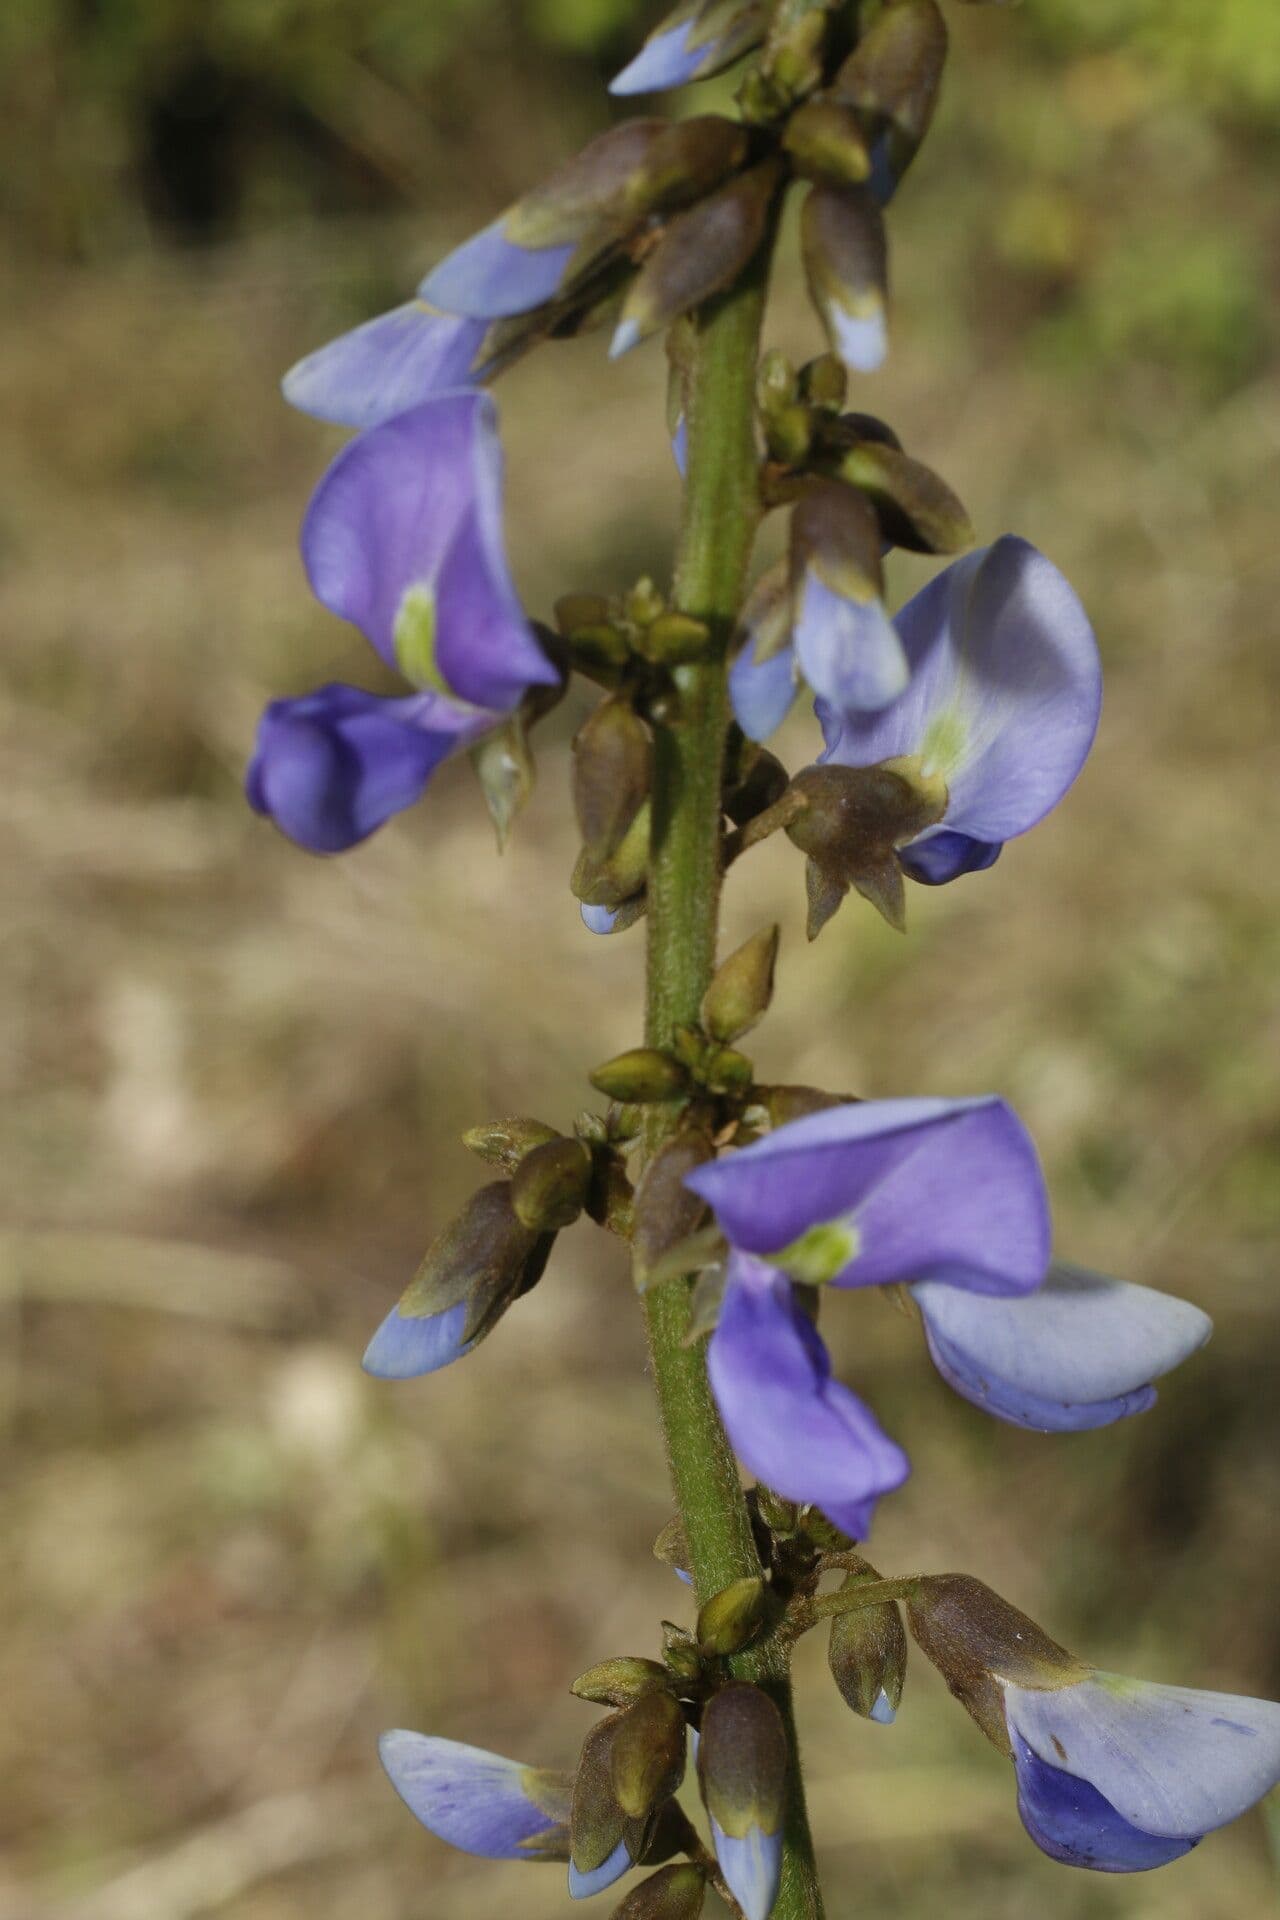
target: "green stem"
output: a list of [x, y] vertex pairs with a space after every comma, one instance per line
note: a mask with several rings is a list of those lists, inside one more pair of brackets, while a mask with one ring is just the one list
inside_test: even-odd
[[[755, 273], [730, 294], [702, 312], [694, 325], [685, 392], [688, 427], [688, 471], [675, 583], [676, 607], [708, 624], [717, 643], [710, 659], [676, 669], [677, 711], [656, 729], [651, 863], [649, 871], [647, 1041], [668, 1048], [678, 1027], [695, 1024], [715, 963], [721, 871], [722, 775], [727, 717], [727, 646], [741, 603], [760, 510], [754, 430], [754, 389], [770, 249], [764, 248]], [[737, 1579], [760, 1574], [760, 1565], [736, 1465], [710, 1391], [702, 1343], [685, 1347], [693, 1284], [682, 1279], [648, 1290], [644, 1297], [653, 1368], [674, 1489], [689, 1543], [699, 1604]], [[735, 1657], [731, 1670], [770, 1691], [784, 1716], [792, 1751], [782, 1882], [773, 1920], [824, 1920], [806, 1812], [785, 1646], [774, 1640]], [[661, 1143], [663, 1121], [658, 1118], [648, 1140], [650, 1153]]]

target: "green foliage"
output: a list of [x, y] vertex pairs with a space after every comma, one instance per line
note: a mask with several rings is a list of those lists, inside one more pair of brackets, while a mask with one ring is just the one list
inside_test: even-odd
[[1273, 0], [1031, 0], [1025, 15], [1058, 52], [1125, 50], [1153, 63], [1190, 95], [1225, 113], [1271, 120], [1280, 104], [1280, 9]]

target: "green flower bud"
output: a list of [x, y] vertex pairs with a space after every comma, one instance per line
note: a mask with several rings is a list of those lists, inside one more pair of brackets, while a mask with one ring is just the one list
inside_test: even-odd
[[570, 1846], [572, 1863], [580, 1873], [592, 1873], [602, 1866], [621, 1842], [628, 1819], [617, 1799], [612, 1781], [612, 1744], [621, 1715], [616, 1714], [596, 1724], [585, 1737], [574, 1782], [570, 1816]]
[[1006, 1755], [1012, 1753], [1001, 1693], [1004, 1684], [1050, 1691], [1072, 1686], [1087, 1678], [1092, 1670], [1044, 1634], [1043, 1629], [983, 1583], [968, 1575], [943, 1575], [924, 1578], [907, 1606], [908, 1625], [919, 1647], [944, 1678], [950, 1690], [993, 1743]]
[[733, 1583], [710, 1598], [699, 1612], [696, 1631], [697, 1644], [704, 1656], [727, 1657], [741, 1650], [758, 1638], [766, 1623], [768, 1608], [767, 1588], [761, 1576], [747, 1576]]
[[664, 1661], [676, 1677], [682, 1681], [691, 1682], [698, 1680], [702, 1671], [702, 1658], [693, 1636], [688, 1630], [665, 1620], [662, 1625]]
[[686, 1072], [670, 1055], [653, 1048], [635, 1048], [617, 1056], [591, 1072], [589, 1078], [592, 1085], [611, 1099], [642, 1104], [670, 1101], [678, 1098], [686, 1091], [688, 1083]]
[[809, 362], [800, 370], [800, 386], [802, 397], [812, 406], [838, 415], [847, 398], [848, 381], [847, 369], [837, 355], [827, 353]]
[[512, 1206], [521, 1223], [539, 1233], [556, 1232], [575, 1223], [585, 1206], [592, 1169], [591, 1156], [577, 1139], [563, 1138], [533, 1148], [521, 1161], [511, 1179]]
[[701, 1009], [702, 1026], [711, 1038], [728, 1045], [753, 1028], [767, 1011], [773, 997], [776, 962], [781, 928], [776, 924], [755, 934], [720, 965], [703, 999]]
[[784, 149], [792, 155], [798, 174], [816, 181], [831, 181], [838, 185], [853, 185], [866, 181], [871, 171], [871, 162], [857, 112], [834, 98], [809, 100], [790, 117], [783, 140]]
[[572, 1684], [570, 1691], [577, 1697], [598, 1704], [620, 1707], [628, 1706], [650, 1692], [668, 1689], [670, 1682], [670, 1672], [660, 1663], [637, 1656], [622, 1656], [599, 1663], [580, 1676]]
[[672, 1694], [664, 1688], [647, 1692], [618, 1715], [610, 1751], [611, 1778], [616, 1799], [629, 1819], [646, 1820], [659, 1803], [673, 1796], [684, 1774], [687, 1738], [687, 1728], [682, 1710]]
[[682, 1519], [676, 1515], [661, 1531], [655, 1540], [652, 1549], [654, 1557], [687, 1576], [691, 1575], [692, 1561], [687, 1537]]
[[712, 645], [711, 631], [705, 623], [678, 612], [668, 612], [657, 618], [641, 636], [637, 646], [646, 658], [658, 665], [673, 666], [695, 662], [706, 657]]
[[526, 1156], [534, 1148], [559, 1139], [561, 1135], [558, 1130], [536, 1119], [521, 1117], [511, 1117], [488, 1122], [463, 1132], [462, 1141], [465, 1147], [480, 1158], [512, 1174]]
[[640, 808], [618, 847], [606, 860], [595, 860], [584, 848], [575, 866], [570, 885], [576, 897], [588, 904], [605, 906], [615, 911], [633, 902], [645, 889], [650, 853], [650, 806], [647, 800]]
[[631, 1890], [614, 1912], [611, 1920], [698, 1920], [705, 1901], [706, 1879], [702, 1868], [687, 1864], [672, 1864], [662, 1868], [655, 1874]]

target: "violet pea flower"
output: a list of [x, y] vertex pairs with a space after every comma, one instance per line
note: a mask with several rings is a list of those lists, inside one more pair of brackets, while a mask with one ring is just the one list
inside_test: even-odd
[[1036, 548], [1011, 535], [945, 569], [897, 615], [896, 624], [911, 672], [906, 692], [881, 712], [853, 711], [819, 700], [817, 708], [827, 742], [824, 760], [853, 768], [905, 762], [926, 781], [942, 779], [948, 792], [944, 818], [897, 851], [908, 876], [935, 885], [993, 864], [1005, 841], [1032, 829], [1063, 799], [1085, 762], [1096, 732], [1101, 704], [1101, 669], [1095, 637], [1079, 600], [1061, 573]]
[[473, 744], [519, 705], [529, 689], [559, 681], [519, 605], [506, 563], [501, 522], [502, 461], [492, 400], [479, 392], [457, 392], [430, 399], [357, 437], [337, 456], [315, 493], [304, 523], [301, 548], [312, 588], [325, 607], [358, 625], [381, 656], [418, 690], [407, 697], [385, 698], [339, 684], [271, 705], [263, 716], [246, 784], [250, 803], [301, 845], [328, 854], [353, 845], [420, 796], [436, 767], [450, 754]]
[[1002, 1100], [970, 1100], [884, 1100], [841, 1106], [794, 1121], [746, 1148], [695, 1170], [685, 1183], [711, 1206], [731, 1248], [724, 1302], [706, 1357], [712, 1388], [736, 1453], [757, 1476], [788, 1498], [813, 1502], [854, 1538], [866, 1537], [877, 1498], [904, 1482], [910, 1463], [857, 1398], [833, 1378], [825, 1348], [792, 1284], [852, 1287], [927, 1280], [988, 1297], [1031, 1293], [1043, 1280], [1051, 1250], [1048, 1205], [1038, 1159], [1023, 1126]]
[[1003, 1684], [1003, 1703], [1018, 1781], [1019, 1811], [1028, 1833], [1042, 1850], [1061, 1863], [1112, 1873], [1143, 1871], [1184, 1856], [1209, 1832], [1237, 1818], [1280, 1782], [1280, 1704], [1245, 1697], [1159, 1685], [1090, 1669], [1080, 1681], [1053, 1689]]

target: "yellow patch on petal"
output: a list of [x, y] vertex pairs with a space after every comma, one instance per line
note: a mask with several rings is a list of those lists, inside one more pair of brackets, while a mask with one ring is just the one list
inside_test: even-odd
[[435, 593], [426, 583], [417, 583], [406, 589], [398, 608], [393, 631], [393, 639], [397, 662], [404, 676], [416, 687], [446, 693], [451, 692], [436, 661], [437, 618]]
[[936, 714], [927, 726], [921, 746], [920, 758], [924, 769], [945, 777], [954, 772], [962, 760], [969, 744], [970, 730], [964, 718], [952, 707]]
[[816, 1224], [782, 1250], [766, 1257], [769, 1263], [781, 1269], [791, 1278], [803, 1284], [820, 1285], [830, 1282], [854, 1260], [860, 1250], [861, 1238], [856, 1225], [847, 1218]]

